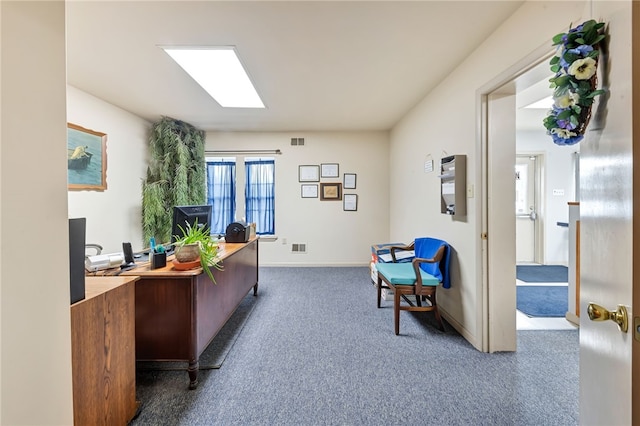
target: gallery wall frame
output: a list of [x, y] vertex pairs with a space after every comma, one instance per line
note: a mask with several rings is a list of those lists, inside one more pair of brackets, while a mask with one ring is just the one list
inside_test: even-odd
[[103, 191], [107, 189], [106, 175], [107, 165], [107, 157], [106, 150], [107, 134], [102, 132], [91, 130], [72, 123], [67, 123], [68, 190], [90, 190]]
[[342, 200], [342, 183], [320, 183], [320, 200], [327, 201], [331, 200], [335, 201], [338, 200]]
[[339, 164], [337, 163], [322, 163], [321, 166], [321, 177], [324, 178], [338, 178], [339, 176]]
[[320, 166], [316, 165], [299, 165], [299, 171], [298, 182], [319, 182], [320, 178]]
[[354, 173], [344, 173], [343, 180], [343, 185], [344, 189], [356, 189], [356, 183], [357, 175]]
[[301, 197], [304, 198], [318, 198], [318, 185], [316, 184], [304, 184], [302, 185], [301, 186]]
[[358, 198], [357, 194], [344, 194], [343, 205], [343, 210], [346, 211], [357, 211]]

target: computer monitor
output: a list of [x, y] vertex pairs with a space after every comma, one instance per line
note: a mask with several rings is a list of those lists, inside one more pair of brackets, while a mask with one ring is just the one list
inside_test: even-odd
[[173, 213], [171, 240], [173, 244], [176, 240], [176, 236], [180, 237], [184, 234], [180, 228], [181, 227], [186, 230], [187, 224], [193, 227], [197, 223], [197, 227], [203, 227], [210, 230], [211, 217], [212, 213], [212, 205], [191, 205], [189, 206], [174, 206]]

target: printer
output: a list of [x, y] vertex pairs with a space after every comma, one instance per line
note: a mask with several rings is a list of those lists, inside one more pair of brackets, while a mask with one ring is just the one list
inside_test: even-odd
[[233, 222], [228, 225], [226, 229], [225, 242], [232, 243], [243, 243], [248, 241], [250, 237], [250, 228], [247, 223], [243, 221]]

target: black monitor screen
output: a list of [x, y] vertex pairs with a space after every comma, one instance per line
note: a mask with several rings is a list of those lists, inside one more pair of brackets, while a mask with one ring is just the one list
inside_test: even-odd
[[198, 227], [205, 227], [206, 229], [210, 229], [210, 225], [212, 212], [212, 205], [193, 205], [191, 206], [174, 206], [173, 215], [171, 241], [172, 243], [176, 241], [176, 236], [180, 237], [184, 234], [180, 228], [181, 226], [185, 231], [188, 224], [193, 227], [197, 221]]

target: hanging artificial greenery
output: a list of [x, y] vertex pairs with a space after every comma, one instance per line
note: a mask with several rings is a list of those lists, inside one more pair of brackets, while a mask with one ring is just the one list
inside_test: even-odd
[[542, 122], [556, 145], [574, 145], [582, 140], [591, 117], [591, 109], [595, 97], [604, 93], [603, 89], [597, 89], [597, 67], [600, 54], [600, 44], [605, 38], [603, 31], [604, 23], [599, 23], [594, 20], [589, 20], [565, 33], [557, 34], [553, 39], [553, 45], [558, 47], [557, 54], [550, 60], [550, 67], [555, 76], [550, 80], [554, 101], [553, 106]]
[[174, 205], [187, 205], [204, 204], [206, 198], [204, 149], [205, 133], [189, 124], [169, 117], [163, 117], [160, 121], [152, 125], [150, 140], [150, 159], [146, 178], [142, 184], [142, 204], [143, 244], [147, 244], [151, 237], [160, 242], [169, 242], [171, 238], [172, 212]]

